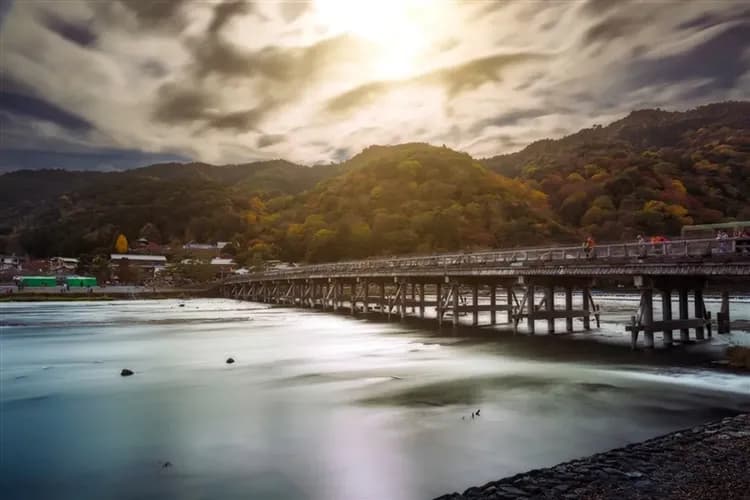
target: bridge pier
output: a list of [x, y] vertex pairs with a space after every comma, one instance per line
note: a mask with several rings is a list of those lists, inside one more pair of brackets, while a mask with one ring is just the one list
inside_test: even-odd
[[477, 326], [479, 322], [479, 286], [477, 282], [472, 285], [472, 326]]
[[528, 312], [527, 323], [529, 333], [533, 335], [535, 332], [535, 316], [536, 312], [535, 295], [535, 288], [533, 284], [529, 284], [527, 287], [527, 292], [526, 292]]
[[[679, 289], [679, 317], [681, 322], [689, 320], [688, 289], [683, 287]], [[680, 327], [680, 343], [686, 343], [690, 340], [688, 327]]]
[[669, 326], [672, 321], [672, 315], [671, 290], [667, 288], [661, 290], [662, 298], [662, 315], [666, 325], [664, 332], [664, 346], [671, 347], [673, 343], [673, 330]]
[[[641, 277], [636, 277], [636, 284], [641, 288], [641, 301], [637, 315], [632, 317], [631, 325], [627, 326], [626, 330], [631, 332], [631, 348], [636, 348], [639, 331], [644, 331], [645, 347], [654, 348], [654, 332], [662, 332], [664, 347], [671, 347], [674, 343], [673, 331], [679, 328], [681, 344], [690, 342], [689, 329], [694, 328], [697, 341], [705, 340], [705, 331], [710, 337], [711, 328], [710, 313], [706, 311], [703, 296], [705, 281], [701, 279], [677, 278], [667, 278], [659, 277], [647, 280]], [[661, 292], [662, 319], [656, 322], [653, 317], [653, 289], [657, 289]], [[679, 319], [673, 319], [671, 298], [673, 289], [678, 291]], [[688, 296], [691, 289], [693, 291], [695, 316], [693, 320], [689, 318]]]
[[425, 314], [425, 283], [420, 281], [419, 286], [419, 315], [422, 320]]
[[545, 308], [548, 316], [547, 319], [547, 329], [548, 333], [555, 333], [554, 303], [554, 285], [548, 285], [545, 290]]
[[720, 311], [717, 315], [717, 333], [721, 334], [726, 333], [730, 333], [731, 328], [731, 324], [729, 304], [730, 302], [728, 289], [727, 291], [726, 289], [721, 291], [721, 307]]
[[459, 317], [460, 293], [460, 286], [455, 282], [451, 284], [452, 298], [452, 322], [454, 328], [458, 327], [459, 323]]

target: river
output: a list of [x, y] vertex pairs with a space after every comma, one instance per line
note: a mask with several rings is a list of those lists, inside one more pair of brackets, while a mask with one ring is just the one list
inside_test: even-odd
[[[750, 377], [708, 369], [707, 346], [647, 353], [627, 350], [621, 322], [634, 307], [628, 297], [599, 297], [603, 310], [611, 310], [596, 343], [585, 339], [587, 334], [555, 337], [518, 335], [479, 330], [457, 334], [437, 332], [417, 325], [371, 321], [313, 311], [218, 299], [0, 304], [0, 490], [6, 499], [155, 499], [174, 498], [362, 500], [373, 499], [405, 500], [429, 498], [526, 470], [546, 466], [741, 411], [750, 411]], [[750, 303], [740, 303], [732, 312], [735, 319], [750, 319]], [[136, 371], [133, 377], [120, 377], [122, 367]]]

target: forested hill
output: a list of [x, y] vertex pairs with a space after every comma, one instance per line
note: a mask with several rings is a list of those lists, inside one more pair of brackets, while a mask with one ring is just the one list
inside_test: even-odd
[[682, 224], [715, 222], [734, 219], [750, 220], [750, 102], [728, 102], [704, 106], [685, 112], [669, 112], [658, 110], [639, 110], [607, 126], [596, 126], [558, 140], [545, 140], [534, 143], [519, 152], [483, 160], [483, 164], [499, 173], [526, 182], [547, 194], [550, 206], [559, 215], [561, 223], [607, 239], [630, 238], [635, 232], [676, 234]]
[[464, 153], [425, 144], [371, 146], [342, 164], [307, 168], [280, 160], [241, 165], [215, 166], [200, 163], [155, 165], [121, 173], [45, 171], [17, 172], [0, 176], [0, 252], [26, 252], [38, 256], [108, 253], [118, 232], [124, 232], [131, 241], [141, 236], [165, 243], [232, 241], [231, 251], [242, 264], [273, 258], [296, 261], [321, 261], [347, 258], [576, 241], [587, 232], [602, 240], [632, 239], [636, 234], [678, 234], [682, 225], [750, 218], [750, 103], [720, 103], [677, 114], [656, 110], [637, 111], [607, 126], [583, 130], [564, 139], [540, 141], [517, 153], [478, 161]]

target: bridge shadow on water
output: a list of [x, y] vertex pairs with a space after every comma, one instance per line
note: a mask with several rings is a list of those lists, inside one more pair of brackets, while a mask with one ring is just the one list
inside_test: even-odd
[[[530, 334], [522, 330], [515, 333], [511, 325], [477, 326], [462, 324], [455, 326], [450, 324], [437, 327], [434, 318], [422, 319], [408, 316], [402, 320], [389, 320], [383, 315], [373, 313], [365, 317], [357, 316], [357, 320], [390, 324], [400, 324], [406, 328], [416, 329], [438, 341], [448, 341], [455, 346], [474, 346], [489, 354], [497, 354], [530, 360], [556, 362], [577, 362], [595, 364], [636, 365], [662, 367], [701, 367], [730, 372], [720, 361], [724, 358], [723, 348], [707, 341], [682, 344], [677, 343], [671, 348], [659, 347], [654, 349], [640, 348], [633, 350], [629, 344], [629, 336], [623, 331], [621, 340], [611, 333], [607, 335], [596, 329], [588, 331], [578, 330], [571, 333], [544, 333]], [[340, 316], [349, 316], [341, 312]]]

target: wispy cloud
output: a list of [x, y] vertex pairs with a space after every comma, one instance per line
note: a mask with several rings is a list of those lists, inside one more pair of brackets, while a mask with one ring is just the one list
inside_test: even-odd
[[207, 2], [195, 0], [87, 2], [0, 2], [1, 97], [2, 148], [15, 149], [37, 144], [47, 152], [84, 148], [88, 151], [134, 151], [216, 162], [233, 162], [282, 157], [305, 163], [336, 161], [370, 144], [429, 140], [483, 156], [514, 150], [534, 140], [557, 135], [611, 119], [643, 106], [683, 108], [714, 100], [750, 98], [750, 14], [746, 1], [698, 2], [643, 2], [596, 0], [573, 2], [510, 1], [506, 2], [329, 2]]

